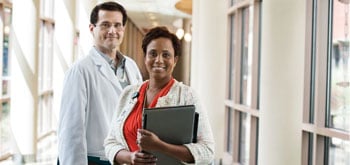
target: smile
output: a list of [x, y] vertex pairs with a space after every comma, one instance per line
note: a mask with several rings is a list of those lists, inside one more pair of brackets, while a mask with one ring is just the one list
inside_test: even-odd
[[154, 66], [151, 68], [158, 70], [162, 69], [163, 70], [167, 69], [165, 68], [167, 67], [158, 66]]

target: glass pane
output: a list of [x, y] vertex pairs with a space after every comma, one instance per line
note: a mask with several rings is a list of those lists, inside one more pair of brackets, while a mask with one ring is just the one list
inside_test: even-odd
[[2, 96], [7, 96], [8, 94], [9, 85], [9, 81], [5, 79], [6, 80], [2, 80]]
[[239, 145], [239, 162], [242, 164], [249, 164], [249, 152], [250, 142], [250, 128], [251, 118], [247, 113], [241, 112], [240, 113], [240, 120]]
[[308, 165], [312, 165], [313, 157], [313, 133], [308, 133]]
[[226, 140], [227, 138], [226, 147], [226, 152], [231, 153], [233, 153], [233, 122], [232, 115], [233, 111], [232, 113], [232, 108], [228, 108], [230, 107], [226, 108], [227, 113], [226, 118], [227, 123], [226, 128], [227, 135]]
[[[256, 107], [258, 111], [260, 108], [260, 83], [261, 77], [260, 79], [261, 75], [260, 77], [261, 69], [260, 65], [261, 63], [261, 36], [262, 14], [262, 3], [260, 3], [259, 6], [259, 33], [258, 35], [259, 39], [258, 56], [258, 74], [257, 79], [258, 77], [257, 88], [257, 96], [253, 96], [256, 97], [257, 97], [257, 107]], [[255, 9], [254, 12], [256, 12]]]
[[232, 6], [239, 0], [231, 0], [231, 4], [230, 5]]
[[[55, 125], [57, 125], [52, 108], [52, 95], [46, 95], [41, 97], [40, 98], [39, 103], [38, 124], [38, 135], [40, 139], [37, 144], [37, 151], [38, 151], [36, 159], [37, 162], [42, 162], [45, 164], [55, 164], [55, 160], [57, 159], [57, 136], [52, 131], [56, 130]], [[48, 160], [52, 161], [54, 161], [49, 163]], [[45, 135], [44, 139], [43, 135]]]
[[40, 14], [41, 12], [41, 17], [48, 18], [53, 18], [54, 8], [53, 9], [54, 4], [54, 0], [43, 0], [45, 1], [41, 1], [41, 9]]
[[3, 77], [9, 76], [9, 54], [8, 50], [9, 46], [9, 39], [11, 23], [11, 9], [7, 8], [4, 8], [4, 25], [3, 30], [4, 34], [3, 45], [3, 65]]
[[45, 33], [46, 38], [44, 39], [45, 45], [45, 51], [44, 55], [46, 56], [45, 61], [43, 61], [45, 66], [45, 75], [44, 73], [45, 80], [44, 85], [45, 83], [45, 89], [52, 89], [52, 78], [53, 72], [52, 74], [53, 66], [53, 25], [51, 24], [47, 24], [47, 25], [45, 28]]
[[312, 39], [310, 45], [311, 43], [311, 54], [310, 61], [311, 59], [310, 68], [310, 87], [310, 99], [309, 104], [310, 102], [309, 109], [309, 113], [308, 120], [309, 118], [309, 123], [314, 123], [314, 114], [315, 96], [315, 86], [316, 62], [316, 37], [317, 11], [317, 1], [313, 0], [312, 3], [312, 20], [311, 35]]
[[3, 97], [8, 97], [10, 93], [9, 89], [10, 81], [10, 62], [11, 58], [9, 54], [9, 39], [11, 23], [11, 14], [12, 10], [8, 8], [4, 7], [6, 8], [3, 8], [2, 16], [3, 26], [0, 28], [3, 28], [1, 32], [3, 32], [2, 55], [2, 69], [1, 86], [1, 90], [3, 102], [1, 103], [0, 112], [0, 156], [2, 155], [11, 153], [12, 136], [10, 122], [10, 103]]
[[52, 59], [53, 55], [53, 25], [49, 23], [42, 22], [40, 38], [40, 44], [39, 49], [40, 47], [40, 57], [39, 78], [39, 91], [43, 91], [48, 90], [52, 88], [52, 73], [53, 63]]
[[255, 146], [256, 144], [255, 149], [255, 155], [256, 153], [255, 158], [255, 165], [258, 165], [258, 160], [259, 156], [258, 152], [259, 144], [259, 137], [258, 139], [259, 131], [259, 120], [260, 120], [257, 116], [256, 121], [257, 119], [256, 126], [257, 130], [256, 128], [256, 133], [255, 137], [251, 137], [254, 138], [255, 138], [256, 142], [255, 140], [256, 143]]
[[230, 34], [231, 32], [230, 39], [230, 46], [229, 63], [229, 72], [228, 70], [229, 76], [228, 74], [229, 78], [228, 87], [229, 88], [228, 93], [228, 99], [233, 100], [234, 98], [233, 90], [234, 84], [234, 49], [235, 44], [234, 31], [234, 23], [235, 17], [233, 14], [231, 17], [231, 21]]
[[231, 0], [231, 6], [235, 5], [240, 2], [245, 0]]
[[46, 133], [55, 129], [54, 127], [53, 129], [54, 118], [53, 116], [54, 114], [52, 110], [52, 96], [44, 96], [46, 97], [41, 97], [39, 101], [39, 111], [38, 116], [39, 114], [38, 120], [39, 118], [38, 125], [38, 132], [39, 136], [40, 136]]
[[242, 35], [241, 42], [242, 40], [241, 51], [242, 51], [241, 56], [241, 71], [240, 98], [240, 103], [243, 104], [247, 105], [251, 105], [252, 75], [251, 76], [252, 70], [252, 60], [251, 41], [250, 37], [251, 37], [250, 18], [249, 10], [254, 8], [244, 8], [242, 14]]
[[54, 134], [49, 134], [51, 135], [47, 136], [39, 141], [37, 144], [37, 149], [36, 162], [38, 162], [34, 164], [40, 164], [55, 165], [56, 163], [58, 153], [56, 152], [58, 151], [57, 144], [57, 136]]
[[6, 35], [4, 36], [3, 47], [3, 74], [2, 72], [3, 76], [8, 76], [9, 66], [8, 54], [9, 40], [8, 41], [9, 37], [10, 36]]
[[350, 142], [336, 138], [331, 138], [329, 149], [329, 165], [349, 165], [350, 163]]
[[4, 102], [3, 104], [2, 102], [2, 108], [0, 108], [0, 146], [0, 156], [6, 153], [10, 152], [11, 144], [11, 136], [10, 117], [10, 109], [9, 104], [8, 102]]
[[330, 119], [329, 126], [335, 128], [343, 130], [350, 131], [350, 82], [349, 43], [349, 5], [341, 2], [342, 1], [334, 0], [333, 31], [333, 48], [332, 52], [331, 85], [331, 96]]

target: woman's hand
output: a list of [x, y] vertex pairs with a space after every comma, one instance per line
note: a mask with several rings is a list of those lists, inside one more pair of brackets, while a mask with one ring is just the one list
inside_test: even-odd
[[194, 163], [194, 158], [188, 148], [183, 145], [176, 145], [164, 142], [155, 134], [150, 131], [143, 129], [138, 129], [137, 134], [137, 142], [140, 149], [140, 150], [145, 152], [150, 151], [148, 152], [154, 151], [161, 152], [165, 154], [173, 157], [182, 161], [190, 163]]
[[137, 140], [140, 150], [145, 151], [157, 151], [161, 150], [161, 146], [163, 142], [164, 143], [163, 141], [159, 139], [159, 137], [155, 134], [147, 130], [143, 129], [138, 129], [137, 136]]
[[144, 164], [151, 165], [155, 165], [157, 160], [152, 154], [142, 152], [138, 151], [136, 151], [131, 153], [131, 164], [134, 165], [146, 165]]

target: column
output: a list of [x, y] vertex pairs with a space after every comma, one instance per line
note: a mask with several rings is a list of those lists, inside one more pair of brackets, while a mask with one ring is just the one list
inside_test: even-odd
[[226, 36], [227, 28], [226, 3], [222, 3], [212, 0], [208, 1], [198, 0], [193, 0], [192, 40], [191, 69], [191, 85], [199, 95], [203, 106], [208, 114], [212, 128], [216, 144], [216, 154], [215, 156], [217, 160], [222, 157], [222, 155], [224, 148], [224, 128], [223, 123], [225, 106], [224, 108], [224, 102], [225, 90], [224, 92], [226, 75], [226, 50], [227, 34]]
[[306, 2], [303, 0], [267, 0], [263, 2], [262, 17], [262, 21], [261, 58], [260, 109], [258, 165], [295, 165], [301, 163], [301, 132], [303, 101], [303, 90], [305, 42], [305, 6]]

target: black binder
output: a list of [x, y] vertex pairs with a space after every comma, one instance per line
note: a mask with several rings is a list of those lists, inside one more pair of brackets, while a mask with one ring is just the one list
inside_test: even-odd
[[[143, 114], [143, 128], [153, 132], [162, 140], [168, 143], [179, 145], [194, 142], [196, 142], [197, 138], [197, 131], [199, 114], [195, 112], [195, 105], [186, 105], [184, 106], [163, 107], [151, 108], [145, 108]], [[157, 152], [149, 152], [155, 155], [158, 159], [157, 164], [162, 164], [173, 165], [182, 164], [182, 162], [174, 158], [168, 156], [164, 154]]]

